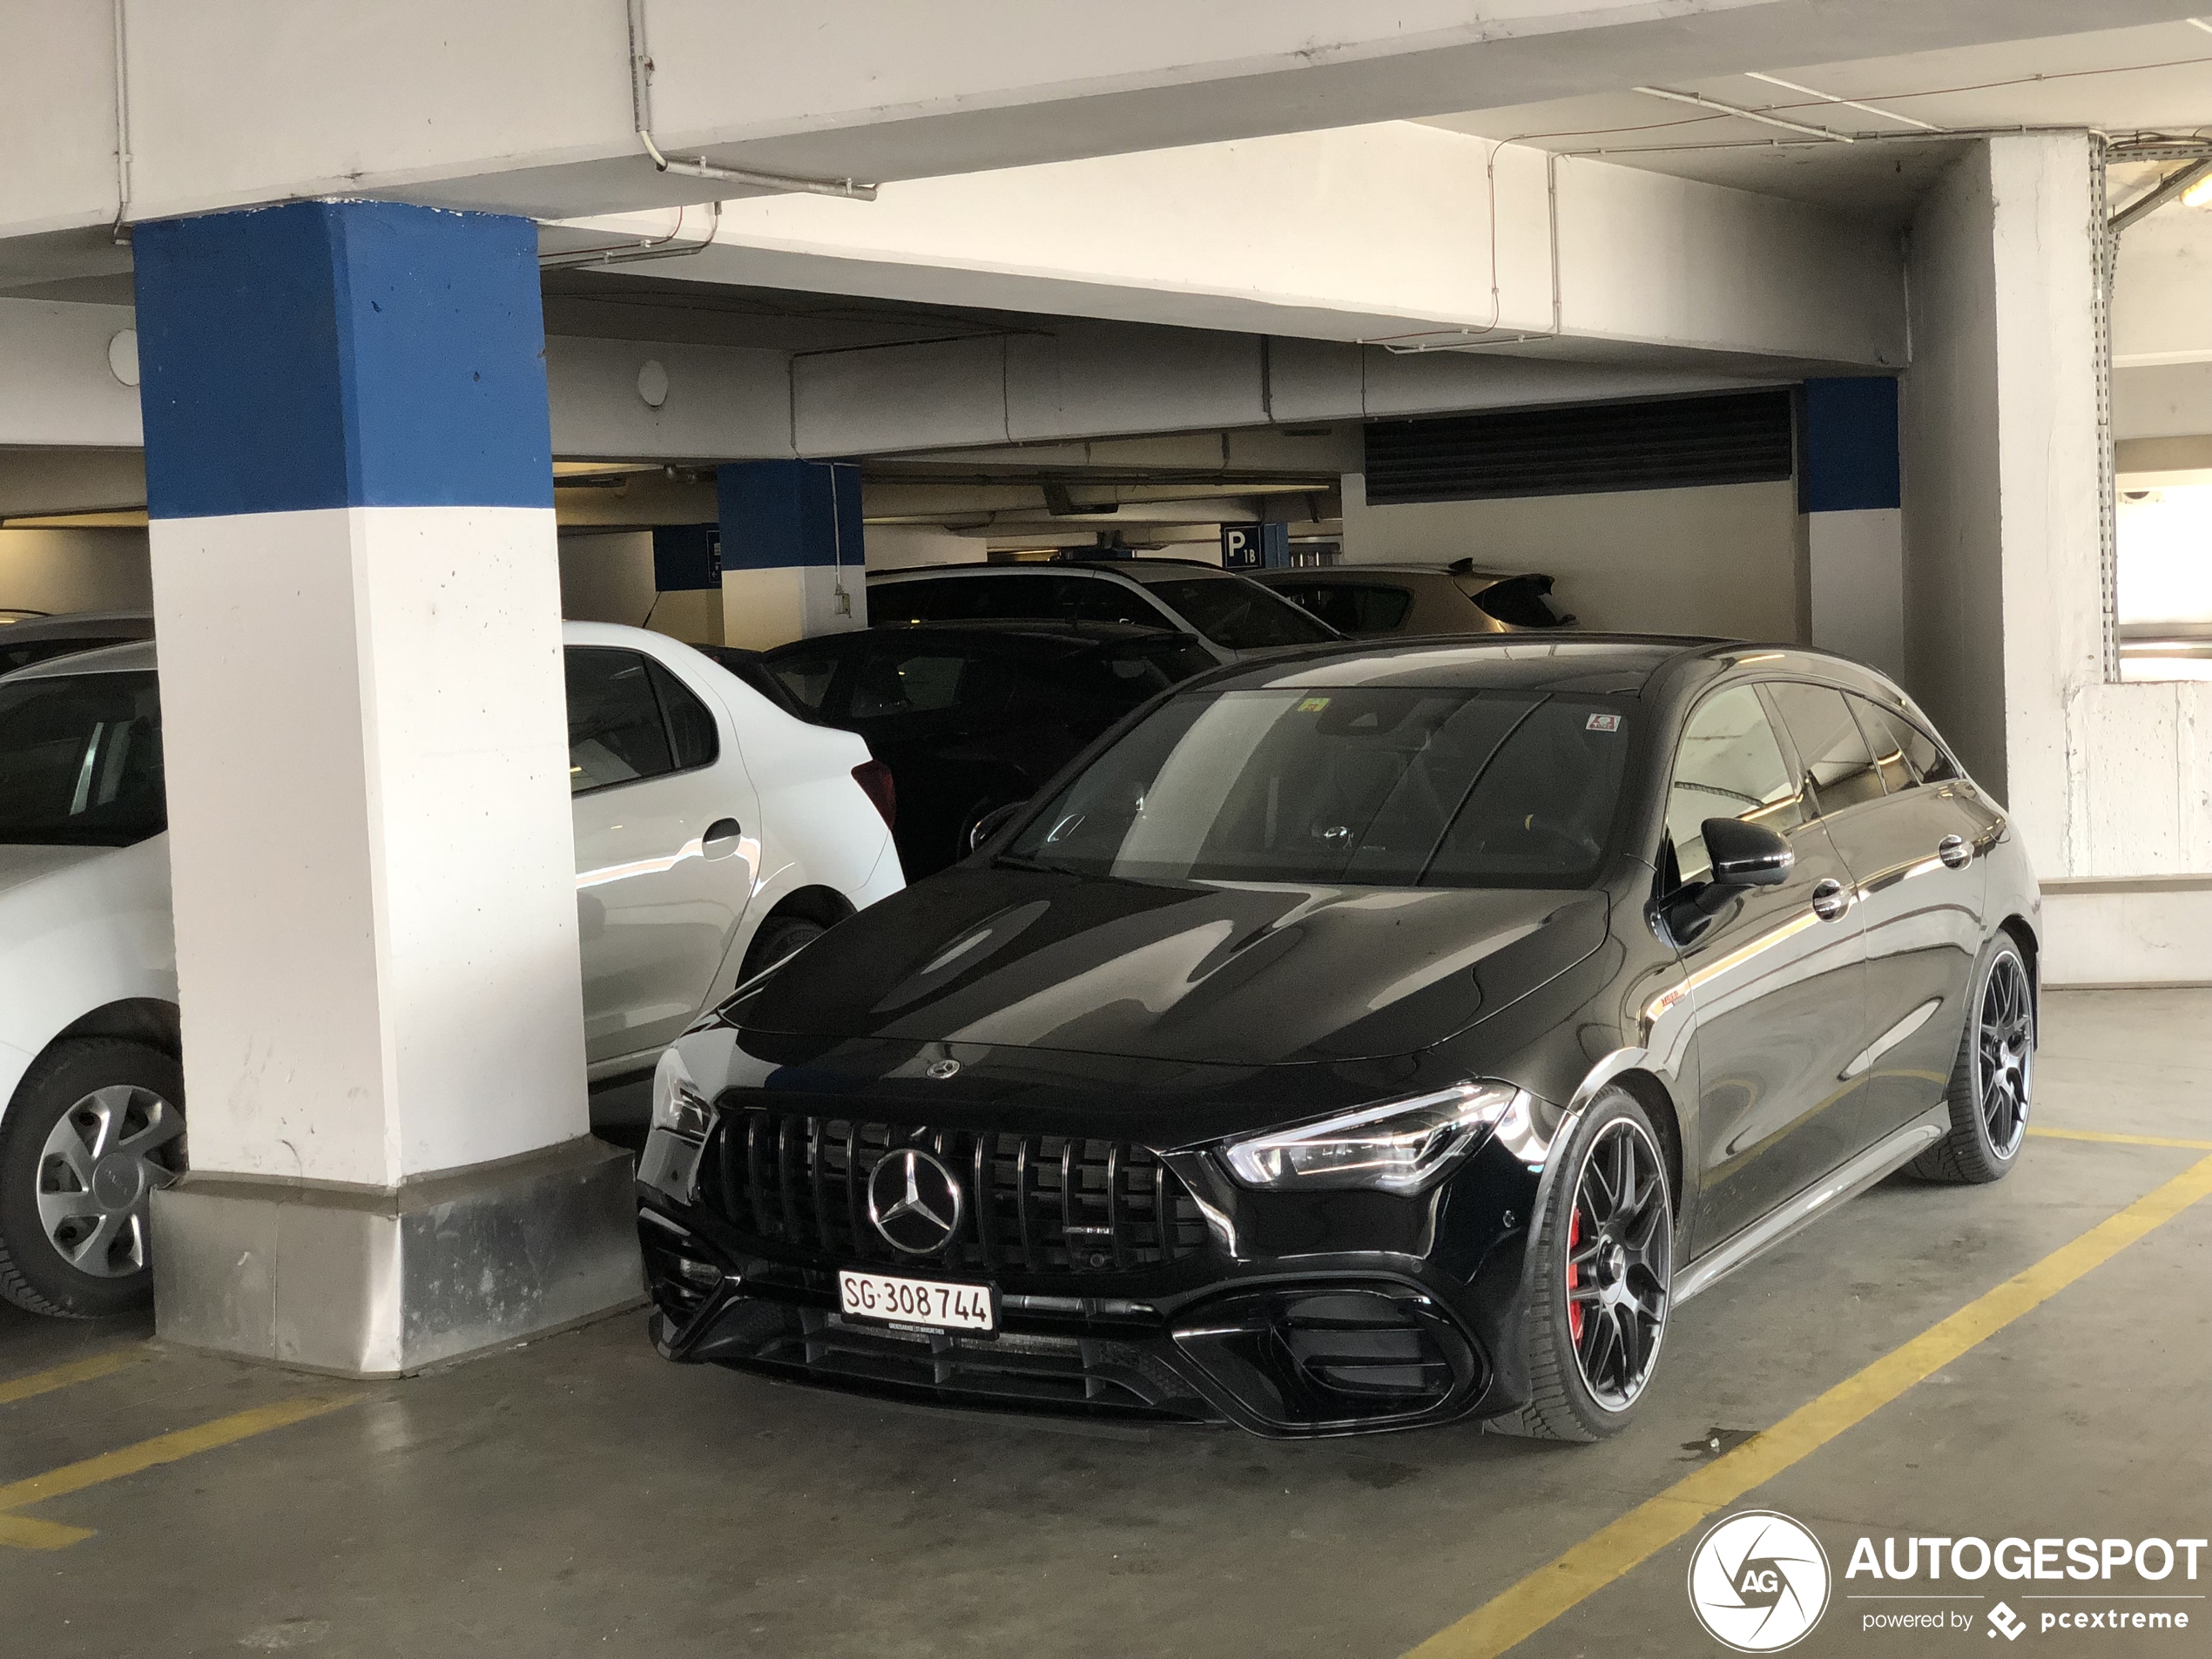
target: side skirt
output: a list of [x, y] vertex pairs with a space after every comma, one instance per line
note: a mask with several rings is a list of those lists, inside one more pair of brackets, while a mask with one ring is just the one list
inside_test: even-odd
[[1915, 1157], [1948, 1130], [1950, 1122], [1948, 1103], [1940, 1103], [1920, 1118], [1881, 1140], [1765, 1217], [1690, 1264], [1672, 1283], [1670, 1303], [1680, 1305], [1865, 1190]]

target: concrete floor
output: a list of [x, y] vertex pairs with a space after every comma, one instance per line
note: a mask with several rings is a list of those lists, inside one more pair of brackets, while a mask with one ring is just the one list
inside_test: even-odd
[[[349, 1401], [334, 1413], [25, 1509], [98, 1535], [51, 1554], [0, 1546], [0, 1654], [115, 1659], [299, 1649], [322, 1655], [907, 1656], [1394, 1656], [1414, 1645], [1695, 1467], [1710, 1431], [1763, 1428], [2188, 1166], [2202, 1151], [2037, 1139], [2010, 1180], [1973, 1190], [1893, 1181], [1682, 1311], [1650, 1407], [1627, 1437], [1591, 1449], [1531, 1445], [1462, 1428], [1352, 1442], [1276, 1446], [1224, 1431], [1098, 1429], [885, 1406], [658, 1360], [631, 1314], [423, 1379], [351, 1386], [146, 1345], [146, 1322], [72, 1326], [0, 1313], [0, 1383], [91, 1353], [145, 1349], [140, 1364], [0, 1407], [0, 1485], [260, 1404], [327, 1393]], [[2201, 1536], [2211, 1531], [2212, 1202], [2188, 1211], [1732, 1507], [1776, 1507], [1814, 1527], [1834, 1559], [1837, 1601], [1798, 1654], [1989, 1652], [1982, 1627], [1954, 1635], [1866, 1635], [1841, 1572], [1856, 1534]], [[2212, 1140], [2212, 991], [2052, 994], [2040, 1064], [2038, 1122], [2049, 1126]], [[1558, 1618], [1515, 1651], [1527, 1656], [1713, 1654], [1683, 1589], [1695, 1531]], [[2193, 1613], [2188, 1635], [2029, 1638], [2031, 1652], [2203, 1653], [2212, 1603], [2175, 1602]]]

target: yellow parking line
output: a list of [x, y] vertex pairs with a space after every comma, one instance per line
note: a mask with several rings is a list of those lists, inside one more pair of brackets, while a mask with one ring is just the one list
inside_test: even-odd
[[4, 1406], [63, 1387], [108, 1376], [151, 1357], [145, 1348], [131, 1348], [99, 1354], [11, 1379], [0, 1382], [0, 1406]]
[[360, 1396], [300, 1396], [157, 1437], [0, 1487], [0, 1544], [41, 1549], [62, 1548], [93, 1535], [90, 1531], [24, 1517], [9, 1513], [45, 1500], [73, 1493], [335, 1411]]
[[2094, 1143], [2161, 1147], [2188, 1150], [2212, 1150], [2212, 1140], [2174, 1138], [2036, 1126], [2029, 1128], [2027, 1134], [2035, 1136]]
[[2212, 1157], [2207, 1157], [1737, 1447], [1636, 1507], [1410, 1651], [1405, 1659], [1494, 1659], [1687, 1534], [1703, 1520], [1767, 1482], [2212, 1191]]

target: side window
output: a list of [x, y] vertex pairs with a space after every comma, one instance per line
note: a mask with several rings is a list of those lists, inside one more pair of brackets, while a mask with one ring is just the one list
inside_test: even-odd
[[[810, 712], [819, 713], [824, 705], [842, 654], [837, 648], [818, 647], [777, 653], [766, 661], [767, 668], [794, 701]], [[883, 590], [870, 590], [871, 612], [875, 610], [875, 593]]]
[[[902, 589], [907, 586], [927, 589], [927, 616], [933, 620], [1069, 619], [1074, 616], [1082, 591], [1095, 584], [1082, 578], [1047, 572], [1030, 572], [942, 577], [926, 583], [885, 585]], [[882, 620], [897, 620], [903, 611], [887, 614]]]
[[1795, 682], [1771, 682], [1766, 688], [1776, 702], [1811, 783], [1818, 811], [1830, 814], [1861, 802], [1882, 798], [1885, 791], [1874, 758], [1841, 692], [1831, 688]]
[[1074, 590], [1076, 619], [1081, 622], [1119, 624], [1157, 630], [1173, 625], [1168, 617], [1147, 597], [1115, 579], [1076, 579]]
[[1931, 784], [1955, 779], [1959, 774], [1944, 750], [1907, 717], [1865, 700], [1854, 698], [1852, 705], [1871, 733], [1886, 735], [1891, 746], [1900, 752], [1907, 774], [1918, 783]]
[[1901, 732], [1892, 727], [1884, 710], [1869, 700], [1851, 693], [1845, 698], [1859, 725], [1873, 757], [1874, 764], [1887, 792], [1894, 795], [1919, 786], [1921, 773], [1911, 763]]
[[1406, 590], [1399, 587], [1340, 583], [1316, 583], [1273, 590], [1345, 634], [1384, 633], [1399, 627], [1412, 606], [1413, 595]]
[[668, 733], [643, 654], [615, 649], [577, 647], [564, 652], [572, 794], [665, 774], [676, 769]]
[[954, 584], [951, 580], [921, 580], [871, 583], [867, 590], [868, 617], [871, 625], [917, 622], [929, 618], [939, 592]]
[[1703, 880], [1711, 869], [1700, 827], [1709, 817], [1734, 817], [1754, 820], [1785, 833], [1803, 821], [1799, 801], [1780, 747], [1759, 698], [1750, 685], [1737, 685], [1712, 695], [1694, 711], [1677, 745], [1669, 793], [1666, 819], [1682, 880]]
[[660, 703], [671, 739], [676, 770], [687, 770], [710, 765], [718, 757], [719, 742], [715, 720], [710, 710], [675, 674], [660, 663], [647, 658], [649, 674]]

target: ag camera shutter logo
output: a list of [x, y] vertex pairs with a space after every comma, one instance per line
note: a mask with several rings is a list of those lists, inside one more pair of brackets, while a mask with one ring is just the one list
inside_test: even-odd
[[1688, 1576], [1689, 1600], [1700, 1623], [1717, 1642], [1741, 1653], [1772, 1653], [1790, 1647], [1809, 1634], [1822, 1616], [1830, 1598], [1831, 1574], [1823, 1547], [1807, 1527], [1777, 1512], [1746, 1511], [1723, 1520], [1705, 1534], [1692, 1556]]

